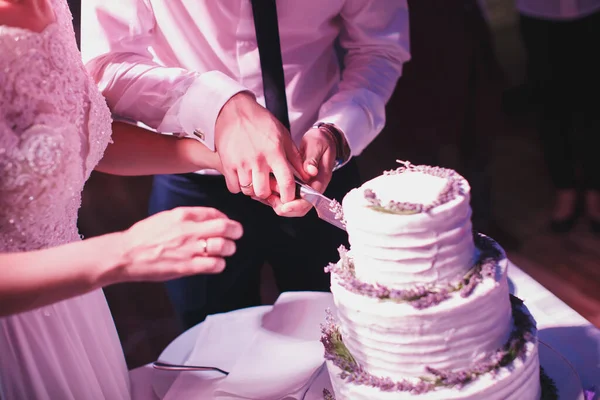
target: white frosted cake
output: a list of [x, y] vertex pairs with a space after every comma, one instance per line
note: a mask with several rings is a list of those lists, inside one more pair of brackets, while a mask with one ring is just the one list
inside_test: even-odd
[[322, 342], [336, 400], [464, 399], [491, 400], [539, 400], [541, 392], [536, 324], [521, 301], [509, 295], [506, 258], [503, 251], [492, 239], [472, 232], [469, 186], [466, 180], [454, 171], [437, 167], [415, 166], [405, 163], [404, 167], [386, 173], [349, 192], [342, 201], [342, 214], [349, 236], [350, 250], [340, 249], [341, 261], [329, 266], [336, 309], [323, 327]]

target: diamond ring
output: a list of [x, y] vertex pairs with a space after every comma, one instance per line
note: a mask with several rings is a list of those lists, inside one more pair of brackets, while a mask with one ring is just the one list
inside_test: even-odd
[[206, 239], [202, 239], [201, 238], [200, 243], [202, 250], [202, 255], [207, 255], [208, 253], [208, 243]]

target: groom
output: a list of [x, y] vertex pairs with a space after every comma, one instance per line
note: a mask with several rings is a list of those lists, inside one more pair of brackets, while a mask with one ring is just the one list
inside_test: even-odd
[[115, 115], [147, 125], [159, 132], [192, 137], [220, 153], [223, 175], [210, 169], [192, 174], [155, 176], [150, 202], [151, 214], [179, 206], [212, 206], [243, 223], [245, 234], [224, 273], [216, 276], [197, 276], [167, 283], [168, 292], [186, 327], [196, 324], [207, 315], [260, 304], [260, 269], [266, 261], [272, 266], [279, 290], [329, 290], [329, 279], [322, 268], [337, 257], [336, 248], [347, 241], [346, 233], [319, 220], [308, 204], [294, 199], [294, 174], [330, 197], [341, 199], [346, 192], [359, 185], [358, 170], [351, 158], [357, 155], [379, 134], [385, 122], [385, 106], [401, 73], [403, 63], [408, 61], [408, 17], [406, 0], [216, 0], [122, 0], [118, 1], [82, 0], [82, 50], [87, 66]]

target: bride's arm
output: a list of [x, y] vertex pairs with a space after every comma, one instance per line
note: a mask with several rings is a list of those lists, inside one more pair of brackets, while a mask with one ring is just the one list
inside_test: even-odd
[[42, 250], [12, 253], [0, 253], [0, 317], [33, 309], [86, 293], [101, 287], [120, 282], [145, 281], [165, 281], [189, 275], [219, 273], [225, 266], [225, 258], [235, 253], [235, 241], [242, 236], [242, 228], [240, 224], [229, 219], [222, 213], [215, 209], [199, 207], [176, 209], [156, 214], [135, 224], [127, 230]]
[[83, 294], [106, 285], [113, 283], [110, 271], [116, 270], [122, 261], [119, 252], [119, 234], [111, 234], [45, 250], [17, 253], [8, 253], [0, 254], [0, 317], [33, 309], [65, 299]]
[[194, 172], [201, 169], [221, 169], [221, 164], [218, 155], [196, 140], [185, 138], [179, 138], [150, 132], [140, 127], [120, 122], [113, 122], [113, 143], [108, 145], [103, 158], [97, 166], [95, 170], [115, 175], [123, 175], [132, 176]]

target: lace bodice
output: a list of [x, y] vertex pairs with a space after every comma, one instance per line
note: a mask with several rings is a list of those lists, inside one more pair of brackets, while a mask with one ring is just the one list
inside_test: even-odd
[[105, 102], [86, 72], [76, 45], [69, 8], [65, 0], [51, 0], [57, 20], [40, 33], [0, 25], [0, 251], [20, 251], [37, 249], [77, 240], [78, 234], [76, 223], [83, 185], [100, 159], [110, 139], [111, 117]]

